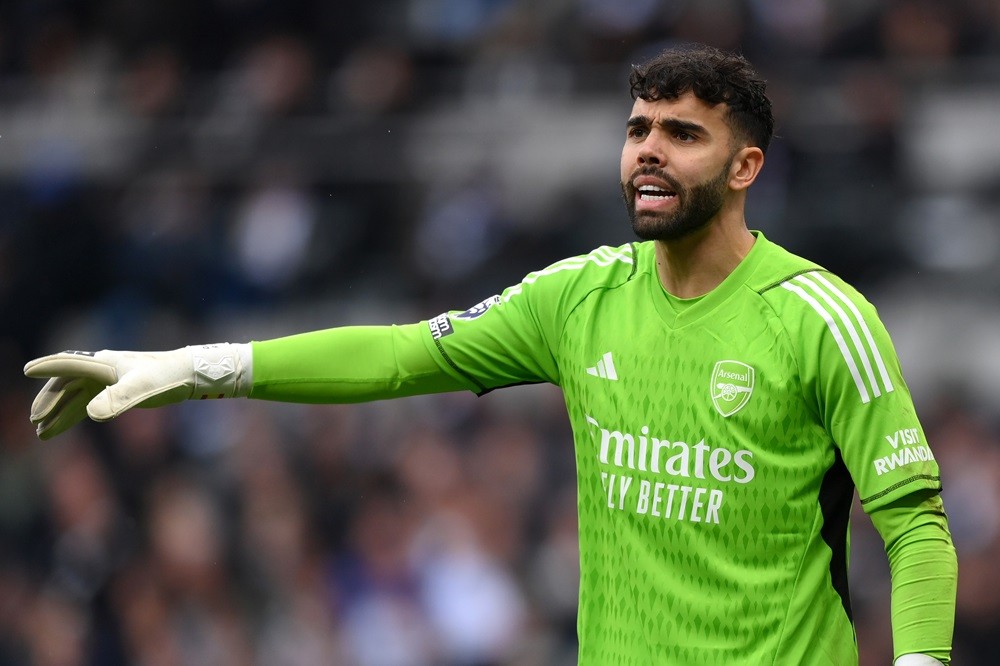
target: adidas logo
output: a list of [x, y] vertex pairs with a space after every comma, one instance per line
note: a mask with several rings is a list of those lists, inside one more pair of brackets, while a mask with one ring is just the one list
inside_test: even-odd
[[590, 375], [614, 381], [618, 380], [617, 373], [612, 358], [611, 352], [605, 353], [596, 366], [587, 368], [586, 371]]

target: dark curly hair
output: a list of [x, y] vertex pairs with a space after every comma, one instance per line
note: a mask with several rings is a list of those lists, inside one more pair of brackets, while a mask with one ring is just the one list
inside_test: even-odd
[[668, 49], [645, 63], [632, 66], [629, 82], [632, 99], [642, 99], [647, 101], [672, 100], [688, 92], [710, 105], [725, 103], [728, 108], [726, 118], [735, 136], [766, 152], [772, 136], [774, 124], [771, 103], [765, 92], [766, 84], [742, 55], [727, 53], [712, 47], [698, 47]]

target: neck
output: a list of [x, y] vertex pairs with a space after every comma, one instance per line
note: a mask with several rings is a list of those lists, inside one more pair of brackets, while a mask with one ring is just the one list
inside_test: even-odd
[[680, 298], [694, 298], [708, 293], [720, 284], [736, 267], [749, 252], [756, 240], [747, 228], [740, 209], [726, 219], [725, 212], [703, 228], [683, 238], [669, 241], [655, 241], [658, 276], [663, 287], [671, 294]]

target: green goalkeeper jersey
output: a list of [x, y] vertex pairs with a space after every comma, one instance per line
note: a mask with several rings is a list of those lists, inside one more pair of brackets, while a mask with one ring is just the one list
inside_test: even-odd
[[858, 660], [847, 585], [848, 521], [855, 487], [867, 512], [918, 490], [939, 490], [939, 472], [920, 425], [888, 335], [873, 306], [836, 275], [786, 251], [755, 231], [756, 241], [748, 255], [720, 286], [699, 299], [682, 302], [667, 295], [658, 279], [652, 242], [609, 247], [556, 263], [466, 311], [445, 313], [427, 322], [424, 341], [444, 371], [477, 393], [520, 383], [549, 382], [562, 387], [575, 438], [578, 491], [581, 582], [578, 622], [580, 664], [601, 666], [667, 664], [852, 664]]

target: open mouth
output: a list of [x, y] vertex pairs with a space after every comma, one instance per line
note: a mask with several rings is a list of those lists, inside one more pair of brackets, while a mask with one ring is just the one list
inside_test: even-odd
[[654, 185], [642, 185], [637, 188], [637, 197], [639, 200], [652, 202], [659, 201], [665, 201], [676, 196], [676, 192], [665, 188]]

